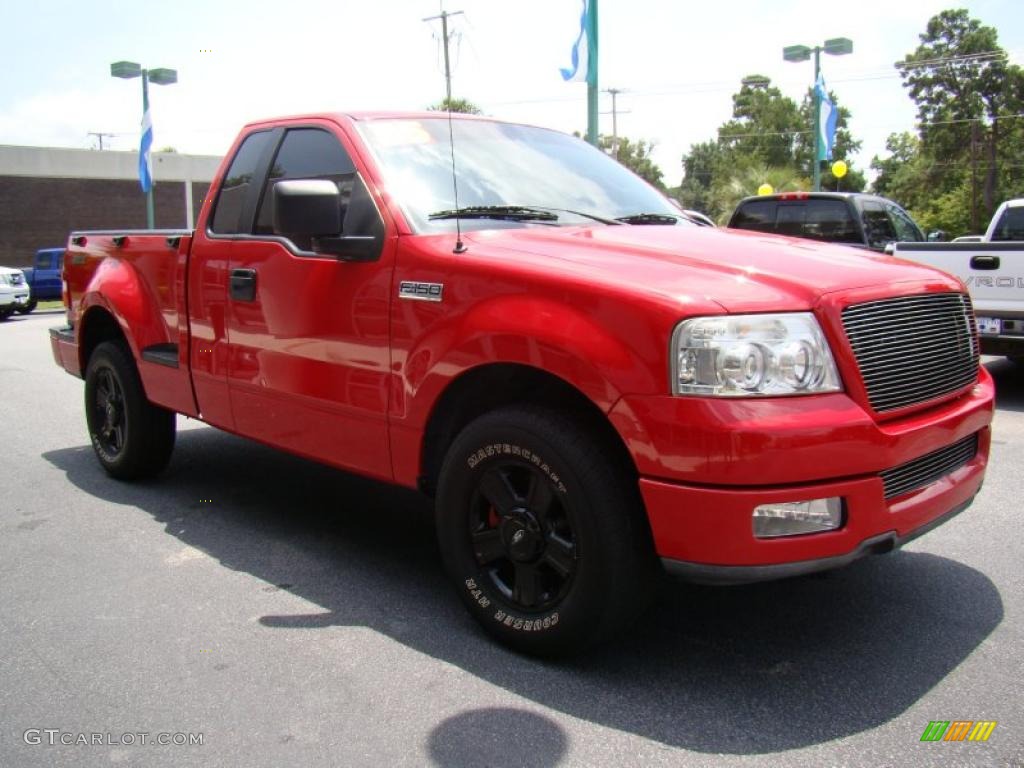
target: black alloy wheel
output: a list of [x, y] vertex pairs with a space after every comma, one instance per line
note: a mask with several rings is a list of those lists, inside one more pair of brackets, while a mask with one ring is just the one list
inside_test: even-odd
[[527, 462], [511, 459], [492, 466], [481, 478], [469, 519], [469, 534], [477, 562], [495, 590], [510, 607], [525, 612], [543, 612], [555, 605], [564, 597], [572, 583], [577, 567], [577, 539], [565, 507], [556, 497], [551, 481], [538, 468]]

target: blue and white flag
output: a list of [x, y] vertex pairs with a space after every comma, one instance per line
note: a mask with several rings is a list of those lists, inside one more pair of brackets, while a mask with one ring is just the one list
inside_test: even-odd
[[153, 135], [150, 112], [148, 106], [142, 120], [142, 131], [139, 154], [139, 178], [141, 187], [144, 193], [148, 193], [152, 187], [152, 171], [151, 150]]
[[580, 28], [571, 52], [571, 68], [561, 68], [560, 71], [564, 81], [587, 81], [589, 76], [590, 42], [589, 38], [590, 20], [590, 0], [582, 0], [582, 12], [580, 20]]
[[830, 100], [823, 76], [820, 72], [815, 87], [820, 101], [819, 124], [817, 129], [819, 134], [819, 142], [818, 161], [830, 160], [832, 156], [838, 115], [838, 111]]

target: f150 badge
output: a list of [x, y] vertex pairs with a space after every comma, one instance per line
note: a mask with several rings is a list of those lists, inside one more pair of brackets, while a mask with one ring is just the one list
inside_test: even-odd
[[399, 298], [406, 299], [441, 302], [443, 297], [443, 284], [422, 282], [402, 281], [399, 285]]

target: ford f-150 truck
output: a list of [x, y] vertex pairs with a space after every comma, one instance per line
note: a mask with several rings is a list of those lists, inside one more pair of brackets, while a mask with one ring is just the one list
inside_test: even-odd
[[994, 214], [985, 235], [974, 240], [960, 240], [948, 243], [895, 242], [890, 251], [898, 257], [943, 269], [959, 277], [967, 288], [974, 304], [982, 354], [1006, 356], [1019, 363], [1024, 363], [1024, 199], [1005, 201]]
[[442, 560], [460, 596], [484, 629], [515, 649], [538, 654], [567, 653], [630, 626], [663, 568], [701, 582], [733, 583], [803, 574], [894, 549], [966, 508], [981, 486], [989, 452], [994, 384], [980, 362], [970, 299], [959, 281], [937, 270], [841, 246], [695, 226], [649, 185], [585, 142], [550, 130], [479, 118], [433, 114], [313, 114], [245, 126], [222, 165], [193, 231], [74, 232], [65, 257], [67, 325], [50, 331], [57, 364], [85, 380], [85, 416], [97, 460], [111, 476], [127, 480], [156, 474], [169, 461], [178, 413], [340, 468], [419, 489], [433, 497]]

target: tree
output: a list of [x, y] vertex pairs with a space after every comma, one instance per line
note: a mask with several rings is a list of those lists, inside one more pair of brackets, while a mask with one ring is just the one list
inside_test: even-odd
[[711, 189], [722, 154], [720, 146], [715, 140], [692, 145], [689, 153], [683, 156], [683, 164], [684, 176], [680, 186], [676, 191], [676, 198], [684, 208], [706, 212], [711, 210]]
[[[1014, 179], [1002, 175], [1004, 122], [1019, 114], [1024, 106], [1024, 70], [1009, 63], [1005, 52], [998, 44], [997, 31], [970, 17], [965, 9], [945, 10], [930, 19], [915, 51], [896, 64], [910, 96], [917, 103], [922, 149], [928, 156], [961, 166], [969, 164], [972, 172], [972, 200], [977, 198], [977, 173], [983, 171], [983, 200], [984, 218], [989, 217], [1006, 190], [1003, 184], [1014, 185]], [[973, 204], [973, 228], [978, 228], [980, 218]]]
[[718, 128], [718, 138], [725, 154], [741, 157], [756, 157], [769, 166], [783, 166], [793, 163], [796, 136], [809, 125], [803, 122], [798, 108], [795, 102], [770, 85], [770, 79], [761, 75], [751, 75], [743, 78], [740, 91], [733, 95], [733, 118]]
[[435, 104], [428, 106], [428, 110], [433, 111], [437, 111], [461, 113], [478, 115], [482, 114], [482, 110], [476, 105], [467, 99], [461, 98], [452, 98], [450, 101], [447, 97]]
[[655, 146], [654, 142], [641, 139], [634, 141], [624, 137], [616, 138], [599, 134], [598, 147], [616, 159], [623, 165], [662, 191], [666, 189], [663, 180], [663, 171], [652, 161], [651, 154]]
[[[801, 106], [772, 86], [769, 78], [761, 75], [743, 77], [740, 90], [733, 96], [733, 117], [718, 128], [718, 140], [691, 145], [690, 152], [683, 156], [684, 179], [678, 190], [679, 199], [684, 206], [699, 209], [718, 220], [731, 213], [732, 208], [741, 197], [755, 193], [761, 184], [767, 183], [779, 190], [809, 189], [811, 183], [807, 178], [813, 169], [812, 102], [807, 97]], [[845, 160], [851, 165], [849, 156], [859, 149], [861, 143], [853, 138], [848, 127], [850, 111], [840, 106], [834, 157]], [[852, 167], [840, 183], [842, 189], [859, 191], [866, 185], [863, 173]], [[823, 188], [834, 189], [837, 181], [829, 171], [822, 176]]]
[[810, 180], [802, 176], [791, 166], [770, 166], [753, 156], [737, 161], [728, 174], [720, 173], [716, 176], [709, 194], [709, 203], [707, 211], [718, 223], [723, 224], [743, 198], [756, 194], [761, 185], [768, 184], [777, 192], [805, 190], [810, 187]]

